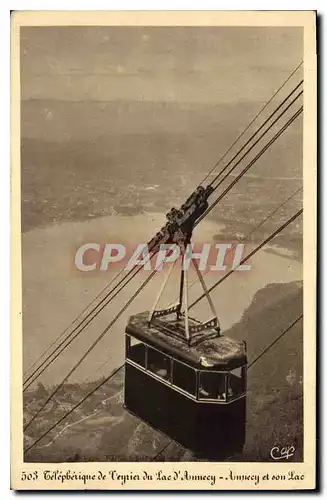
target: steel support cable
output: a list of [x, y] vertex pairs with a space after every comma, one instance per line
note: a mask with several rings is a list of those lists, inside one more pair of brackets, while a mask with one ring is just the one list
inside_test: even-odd
[[76, 370], [90, 353], [102, 339], [105, 335], [112, 327], [133, 301], [139, 294], [147, 284], [153, 277], [157, 271], [153, 270], [149, 275], [143, 282], [137, 290], [119, 311], [109, 324], [101, 333], [86, 351], [76, 364], [75, 364], [68, 373], [63, 379], [60, 383], [48, 397], [41, 407], [33, 416], [29, 422], [25, 425], [24, 430], [26, 430], [42, 411], [45, 407], [63, 386], [68, 379]]
[[[152, 461], [156, 461], [159, 456], [174, 442], [175, 442], [174, 440], [170, 440], [169, 442], [164, 445], [161, 449], [155, 456]], [[177, 444], [179, 444], [178, 442]]]
[[[90, 318], [88, 320], [85, 324], [80, 326], [80, 329], [76, 328], [72, 331], [62, 344], [58, 346], [52, 354], [41, 364], [32, 377], [32, 375], [30, 376], [28, 381], [25, 381], [25, 386], [22, 392], [25, 392], [44, 372], [71, 344], [85, 329], [106, 306], [123, 290], [142, 269], [141, 265], [138, 269], [133, 268], [134, 273], [127, 282], [123, 284], [119, 290], [117, 290], [115, 294], [109, 298], [107, 302], [102, 303], [101, 308]], [[151, 260], [157, 252], [154, 252], [149, 258], [149, 263]]]
[[257, 356], [248, 366], [247, 369], [248, 370], [263, 356], [268, 352], [271, 347], [272, 347], [283, 337], [303, 318], [303, 314], [301, 314], [298, 318], [283, 331], [274, 341]]
[[[248, 365], [247, 370], [247, 371], [260, 359], [276, 344], [303, 318], [303, 315], [301, 315], [294, 321], [266, 348]], [[174, 442], [174, 440], [169, 440], [156, 455], [153, 459], [153, 461], [156, 461], [159, 456], [168, 448], [170, 444]], [[177, 444], [181, 446], [178, 442]]]
[[124, 366], [124, 364], [122, 364], [112, 372], [107, 378], [102, 381], [93, 389], [77, 403], [64, 415], [54, 424], [48, 429], [28, 447], [25, 451], [26, 453], [35, 446], [45, 437], [56, 427], [71, 414], [82, 404], [99, 389], [119, 372]]
[[[292, 96], [299, 88], [303, 83], [302, 79], [297, 85], [287, 96], [277, 107], [269, 116], [260, 126], [250, 137], [241, 147], [231, 160], [228, 161], [228, 162], [210, 183], [209, 185], [212, 186], [222, 175], [233, 162], [251, 142], [259, 133], [284, 105]], [[295, 100], [304, 92], [302, 90]], [[251, 151], [251, 147], [246, 154]], [[286, 108], [289, 109], [290, 105]], [[294, 101], [290, 104], [292, 104], [296, 101]], [[272, 127], [268, 127], [268, 131], [269, 129]]]
[[[241, 153], [252, 141], [259, 133], [284, 105], [290, 98], [299, 88], [303, 84], [303, 79], [290, 93], [270, 115], [262, 124], [252, 135], [234, 156], [219, 173], [211, 182], [210, 185], [211, 186], [215, 183], [233, 162]], [[303, 89], [296, 97], [287, 107], [284, 111], [279, 117], [280, 118], [303, 93]], [[262, 135], [259, 140], [270, 130], [277, 120], [267, 128], [267, 130]], [[246, 155], [252, 150], [254, 146], [253, 146], [247, 150]], [[257, 141], [254, 145], [255, 145], [259, 142]]]
[[[242, 265], [246, 262], [256, 253], [264, 246], [272, 240], [276, 236], [295, 220], [303, 213], [303, 208], [298, 211], [283, 224], [278, 228], [251, 251], [241, 260], [237, 267], [231, 270], [223, 276], [213, 285], [208, 289], [208, 294], [213, 290], [232, 274], [238, 267]], [[203, 294], [197, 298], [188, 308], [190, 309], [203, 299], [207, 295]]]
[[266, 103], [254, 117], [243, 131], [236, 139], [218, 161], [211, 169], [203, 180], [200, 184], [203, 184], [211, 174], [220, 164], [224, 160], [227, 155], [237, 143], [245, 134], [251, 126], [255, 121], [263, 112], [272, 101], [285, 86], [293, 76], [296, 72], [302, 65], [304, 61], [301, 61], [295, 69], [291, 73], [288, 77], [276, 91]]
[[[276, 118], [268, 127], [259, 137], [247, 150], [243, 155], [232, 167], [229, 171], [225, 173], [224, 177], [220, 180], [216, 186], [214, 186], [214, 191], [218, 190], [217, 189], [225, 180], [236, 168], [243, 160], [254, 148], [261, 140], [274, 126], [287, 112], [293, 105], [301, 96], [304, 93], [302, 89], [288, 105]], [[262, 128], [261, 126], [256, 133], [251, 137], [254, 137]], [[238, 154], [232, 160], [227, 166], [229, 166]]]
[[[243, 176], [259, 159], [269, 148], [297, 118], [301, 114], [303, 110], [303, 105], [299, 109], [285, 124], [272, 138], [261, 150], [250, 162], [236, 177], [231, 183], [208, 208], [198, 219], [195, 224], [195, 226], [199, 224], [208, 214], [221, 200]], [[223, 180], [229, 176], [229, 172]], [[238, 163], [241, 161], [240, 159]]]
[[[118, 286], [125, 280], [126, 280], [133, 270], [131, 270], [113, 289], [109, 291], [107, 295], [94, 307], [68, 335], [66, 339], [60, 344], [55, 349], [25, 380], [23, 384], [27, 384], [32, 379], [34, 379], [35, 375], [42, 369], [47, 362], [49, 358], [53, 356], [56, 352], [63, 344], [70, 337], [74, 334], [98, 307], [108, 298], [109, 294], [113, 293]], [[81, 316], [103, 293], [122, 273], [123, 268], [111, 281], [79, 315], [45, 351], [29, 369], [28, 371], [40, 361], [44, 356], [67, 332]], [[276, 113], [290, 97], [299, 87], [303, 83], [303, 79], [278, 107], [245, 144], [219, 174], [220, 176], [230, 164], [259, 132], [265, 125]], [[242, 158], [243, 159], [259, 141], [257, 141], [246, 153]], [[294, 99], [291, 104], [283, 111], [285, 112], [295, 101]], [[96, 313], [92, 319], [94, 319], [98, 313]], [[32, 384], [28, 384], [26, 389]], [[217, 175], [213, 182], [217, 179]], [[220, 184], [214, 188], [216, 189]], [[283, 115], [281, 114], [278, 119]], [[237, 164], [233, 167], [236, 168]], [[44, 369], [40, 372], [43, 373]], [[276, 120], [271, 126], [273, 126]], [[113, 298], [117, 295], [116, 293]], [[102, 307], [99, 312], [103, 309]], [[262, 134], [261, 139], [264, 134]]]

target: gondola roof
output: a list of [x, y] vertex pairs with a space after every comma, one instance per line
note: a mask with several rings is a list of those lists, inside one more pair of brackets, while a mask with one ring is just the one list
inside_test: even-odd
[[149, 325], [148, 320], [148, 312], [143, 312], [130, 317], [126, 330], [127, 333], [170, 356], [171, 356], [198, 369], [215, 370], [229, 370], [247, 363], [245, 342], [233, 339], [222, 335], [208, 338], [195, 345], [190, 346], [183, 340], [170, 335], [159, 326], [153, 324]]

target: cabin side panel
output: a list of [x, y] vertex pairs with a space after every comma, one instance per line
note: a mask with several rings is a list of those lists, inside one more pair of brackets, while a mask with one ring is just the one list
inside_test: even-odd
[[178, 392], [128, 363], [125, 364], [125, 406], [127, 409], [159, 431], [163, 432], [177, 441], [187, 448], [192, 449], [196, 449], [196, 423], [197, 419], [196, 408], [196, 403], [182, 394]]

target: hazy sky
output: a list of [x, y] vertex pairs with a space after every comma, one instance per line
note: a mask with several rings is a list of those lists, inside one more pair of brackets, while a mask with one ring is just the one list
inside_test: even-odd
[[22, 99], [44, 99], [102, 101], [121, 99], [130, 100], [224, 103], [242, 100], [259, 101], [267, 99], [303, 58], [302, 28], [207, 27], [203, 28], [177, 27], [23, 27], [21, 31], [21, 73]]

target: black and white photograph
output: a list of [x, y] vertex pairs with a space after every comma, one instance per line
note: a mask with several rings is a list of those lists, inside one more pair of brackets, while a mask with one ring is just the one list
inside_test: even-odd
[[[12, 342], [21, 359], [12, 391], [20, 412], [15, 421], [21, 437], [21, 465], [15, 481], [23, 489], [74, 488], [120, 489], [214, 489], [258, 488], [271, 490], [274, 478], [282, 489], [297, 489], [314, 482], [315, 410], [315, 212], [315, 66], [314, 39], [315, 14], [309, 12], [281, 14], [282, 23], [275, 12], [257, 13], [252, 24], [246, 13], [236, 12], [228, 23], [219, 22], [219, 13], [211, 20], [182, 22], [151, 22], [139, 12], [136, 23], [112, 21], [108, 12], [102, 22], [53, 22], [21, 17], [16, 27], [15, 68], [19, 68], [15, 89], [18, 164], [12, 164], [17, 234], [20, 268], [16, 310], [21, 337], [13, 331]], [[94, 463], [101, 464], [95, 479], [80, 471]]]

